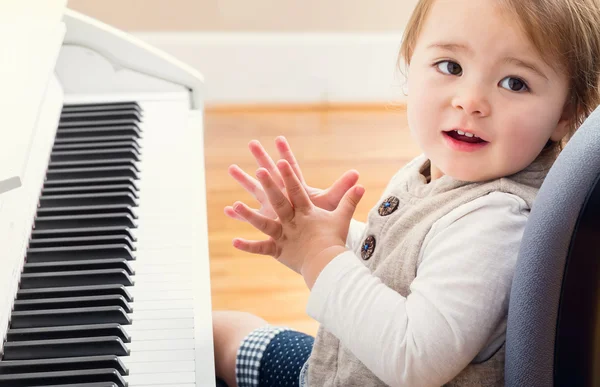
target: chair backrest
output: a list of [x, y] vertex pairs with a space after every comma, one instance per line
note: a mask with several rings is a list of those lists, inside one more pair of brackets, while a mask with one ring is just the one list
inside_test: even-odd
[[556, 160], [539, 192], [531, 212], [521, 245], [510, 297], [507, 332], [505, 376], [508, 387], [585, 386], [600, 386], [600, 137], [600, 106], [586, 120], [569, 142]]

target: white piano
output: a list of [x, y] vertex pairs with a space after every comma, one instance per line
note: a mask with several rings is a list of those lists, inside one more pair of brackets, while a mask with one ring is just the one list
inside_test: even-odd
[[213, 352], [203, 142], [202, 76], [189, 67], [125, 33], [67, 8], [66, 0], [0, 0], [0, 387], [39, 386], [139, 387], [148, 386], [194, 387], [215, 385]]

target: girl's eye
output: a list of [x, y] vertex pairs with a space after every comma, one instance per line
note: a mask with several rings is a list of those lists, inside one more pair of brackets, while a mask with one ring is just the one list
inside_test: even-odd
[[452, 75], [457, 75], [455, 76], [461, 75], [462, 71], [462, 69], [460, 65], [454, 62], [445, 60], [447, 61], [442, 61], [437, 63], [436, 65], [441, 72], [445, 74]]
[[511, 91], [517, 92], [521, 92], [528, 91], [529, 89], [526, 83], [520, 79], [519, 78], [511, 77], [505, 77], [501, 82], [501, 87], [503, 87]]

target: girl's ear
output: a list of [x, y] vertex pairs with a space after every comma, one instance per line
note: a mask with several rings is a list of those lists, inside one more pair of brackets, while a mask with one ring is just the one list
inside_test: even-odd
[[559, 142], [562, 138], [566, 136], [568, 132], [575, 117], [575, 107], [572, 103], [568, 102], [563, 110], [560, 120], [559, 120], [555, 129], [551, 135], [550, 140], [554, 142]]

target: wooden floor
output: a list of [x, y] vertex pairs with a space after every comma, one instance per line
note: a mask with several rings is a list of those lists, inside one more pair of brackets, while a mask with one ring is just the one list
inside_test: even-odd
[[236, 163], [253, 176], [257, 166], [247, 149], [248, 141], [258, 139], [272, 155], [276, 156], [273, 140], [278, 135], [285, 135], [293, 149], [309, 185], [321, 188], [327, 187], [347, 169], [357, 169], [360, 174], [359, 182], [366, 187], [366, 192], [355, 214], [355, 218], [364, 221], [369, 210], [377, 201], [390, 177], [419, 152], [407, 129], [405, 109], [398, 107], [336, 109], [319, 107], [307, 109], [207, 110], [205, 121], [205, 142], [210, 260], [213, 310], [231, 309], [250, 312], [260, 316], [273, 324], [282, 324], [313, 335], [319, 325], [306, 314], [305, 307], [309, 292], [300, 276], [268, 257], [247, 254], [233, 248], [230, 241], [237, 236], [253, 239], [265, 239], [247, 224], [225, 217], [223, 208], [237, 200], [242, 200], [254, 207], [251, 197], [226, 173], [229, 164]]

